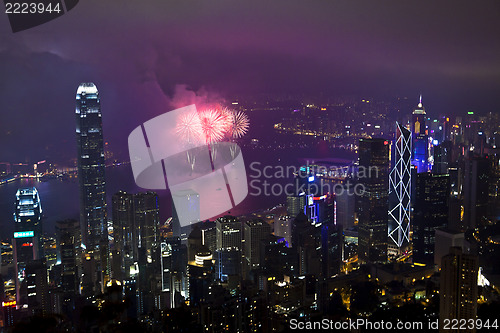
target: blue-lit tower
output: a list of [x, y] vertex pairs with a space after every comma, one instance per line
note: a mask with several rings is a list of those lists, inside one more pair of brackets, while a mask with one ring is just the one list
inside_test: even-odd
[[412, 156], [413, 165], [417, 166], [417, 173], [429, 171], [429, 143], [428, 136], [426, 128], [426, 113], [422, 103], [422, 96], [420, 96], [419, 102], [417, 106], [413, 111], [412, 120], [413, 145]]
[[38, 192], [35, 187], [18, 189], [16, 196], [14, 217], [15, 227], [14, 225], [13, 246], [16, 277], [16, 292], [18, 305], [27, 304], [27, 300], [28, 292], [26, 284], [26, 268], [28, 263], [43, 256], [41, 239], [42, 235], [42, 228], [41, 224], [42, 210], [41, 204]]

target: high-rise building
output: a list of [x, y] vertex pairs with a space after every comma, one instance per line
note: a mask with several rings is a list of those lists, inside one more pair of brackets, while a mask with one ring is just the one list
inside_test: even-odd
[[449, 211], [448, 206], [450, 190], [450, 184], [449, 175], [440, 175], [428, 173], [420, 173], [417, 175], [413, 225], [413, 258], [414, 262], [432, 264], [434, 259], [435, 233], [436, 228], [446, 228], [448, 221], [448, 215]]
[[242, 231], [241, 233], [242, 226], [240, 221], [234, 216], [228, 215], [221, 217], [216, 220], [216, 249], [224, 249], [231, 248], [242, 249]]
[[280, 237], [284, 239], [287, 246], [290, 247], [292, 246], [292, 226], [294, 218], [291, 217], [287, 215], [280, 215], [276, 214], [274, 218], [274, 235], [278, 237]]
[[429, 150], [428, 133], [426, 127], [426, 114], [425, 109], [422, 103], [422, 96], [420, 96], [419, 102], [417, 106], [414, 110], [412, 116], [412, 127], [413, 149], [412, 156], [413, 164], [417, 166], [418, 172], [425, 172], [429, 170]]
[[438, 228], [435, 232], [434, 262], [438, 269], [441, 268], [441, 262], [443, 257], [449, 254], [451, 247], [457, 247], [461, 248], [463, 252], [468, 252], [470, 249], [470, 243], [466, 241], [464, 233], [446, 228]]
[[342, 226], [343, 230], [344, 229], [352, 228], [354, 226], [355, 216], [355, 196], [348, 192], [347, 188], [344, 188], [344, 191], [335, 195], [335, 207], [336, 215], [335, 213], [336, 220], [336, 224]]
[[490, 176], [490, 161], [487, 155], [486, 157], [475, 157], [465, 160], [465, 166], [463, 190], [464, 208], [464, 215], [463, 219], [464, 223], [463, 228], [465, 230], [488, 225], [489, 180]]
[[80, 198], [80, 222], [82, 233], [82, 243], [88, 252], [95, 251], [99, 248], [102, 239], [107, 239], [106, 196], [105, 165], [100, 99], [97, 87], [92, 83], [81, 83], [77, 90], [76, 99], [76, 115], [77, 157]]
[[[188, 262], [194, 261], [195, 259], [196, 254], [202, 249], [203, 245], [202, 236], [202, 232], [201, 228], [200, 223], [198, 223], [194, 225], [188, 238], [187, 246], [188, 256]], [[208, 249], [208, 245], [204, 248]]]
[[147, 260], [151, 263], [154, 257], [153, 253], [159, 245], [158, 231], [159, 227], [159, 214], [158, 195], [154, 192], [148, 191], [150, 192], [141, 192], [134, 195], [134, 205], [135, 215], [134, 220], [137, 233], [135, 240], [138, 247], [145, 249]]
[[215, 266], [216, 278], [222, 282], [226, 282], [230, 279], [235, 279], [239, 280], [241, 273], [241, 251], [236, 248], [222, 248], [215, 251]]
[[342, 226], [329, 223], [321, 225], [321, 243], [322, 271], [323, 276], [327, 278], [339, 274], [341, 269], [343, 256], [343, 237]]
[[336, 224], [336, 204], [334, 195], [326, 194], [319, 196], [315, 196], [312, 194], [307, 194], [307, 202], [304, 210], [306, 215], [311, 222], [316, 225], [320, 225], [324, 223], [331, 224]]
[[120, 272], [113, 272], [113, 277], [118, 280], [127, 279], [130, 277], [130, 269], [134, 264], [138, 257], [137, 249], [134, 235], [136, 232], [134, 222], [134, 195], [123, 191], [115, 193], [112, 197], [112, 210], [114, 255], [118, 256], [120, 264]]
[[359, 184], [363, 187], [364, 191], [359, 200], [358, 245], [358, 257], [361, 262], [387, 262], [388, 228], [388, 199], [389, 177], [388, 171], [389, 167], [389, 141], [378, 138], [373, 139], [361, 139], [359, 146]]
[[[200, 210], [200, 197], [198, 193], [192, 192], [187, 193], [178, 193], [173, 195], [178, 199], [172, 200], [172, 221], [171, 221], [173, 236], [180, 238], [183, 244], [186, 244], [188, 236], [191, 232], [192, 226], [195, 223], [200, 222], [199, 214]], [[190, 221], [190, 223], [186, 225], [181, 225], [181, 219], [183, 220]], [[182, 202], [182, 204], [175, 205], [176, 202]]]
[[161, 275], [161, 283], [163, 292], [170, 292], [171, 286], [171, 281], [172, 259], [172, 248], [171, 244], [164, 242], [160, 243], [160, 253], [161, 259], [160, 263], [162, 272]]
[[14, 228], [13, 247], [16, 278], [16, 286], [17, 304], [27, 304], [27, 294], [28, 292], [25, 278], [26, 276], [25, 270], [28, 263], [39, 258], [43, 255], [42, 251], [41, 236], [42, 229], [41, 224], [42, 207], [37, 189], [33, 188], [22, 188], [17, 191], [16, 196], [14, 219], [15, 223]]
[[389, 238], [397, 247], [400, 253], [403, 249], [409, 245], [410, 239], [411, 194], [411, 175], [412, 171], [411, 160], [411, 132], [398, 123], [396, 125], [396, 133], [392, 166], [389, 177], [389, 210], [388, 214], [389, 218], [388, 231]]
[[257, 268], [260, 264], [260, 242], [265, 239], [269, 237], [271, 230], [270, 225], [261, 220], [255, 220], [253, 221], [249, 221], [244, 224], [244, 255], [248, 263], [250, 268]]
[[[452, 247], [449, 254], [442, 258], [440, 281], [440, 331], [446, 332], [443, 329], [445, 319], [450, 320], [457, 319], [458, 322], [472, 320], [476, 320], [477, 310], [477, 300], [478, 288], [477, 284], [478, 274], [478, 256], [463, 253], [461, 248], [457, 247]], [[451, 330], [451, 332], [475, 332], [475, 329], [471, 329], [467, 326], [465, 330], [461, 329]]]
[[1, 328], [9, 328], [14, 326], [16, 314], [17, 313], [16, 308], [16, 301], [14, 300], [15, 301], [10, 301], [2, 302], [2, 317], [3, 327]]
[[[500, 216], [500, 151], [496, 153], [489, 153], [488, 157], [490, 161], [489, 178], [489, 215], [492, 219], [496, 216]], [[500, 141], [500, 132], [497, 135]]]
[[217, 232], [216, 223], [211, 221], [206, 221], [208, 222], [203, 222], [201, 225], [202, 241], [202, 245], [206, 246], [213, 254], [217, 247]]
[[[286, 243], [282, 241], [276, 236], [271, 236], [268, 242], [261, 242], [261, 248], [260, 252], [263, 275], [268, 277], [272, 276], [281, 278], [285, 275], [290, 276], [299, 275], [298, 269], [299, 269], [297, 252], [295, 247], [291, 248], [286, 246]], [[264, 290], [263, 285], [259, 281], [259, 289]], [[265, 281], [267, 281], [266, 277]]]
[[300, 194], [287, 197], [287, 203], [286, 205], [287, 209], [287, 213], [290, 217], [295, 218], [299, 213], [304, 211], [304, 208], [306, 204], [306, 197], [305, 193], [300, 193]]
[[[118, 272], [113, 272], [113, 278], [123, 281], [137, 293], [137, 316], [149, 312], [153, 307], [154, 300], [152, 286], [156, 285], [155, 276], [160, 273], [161, 259], [158, 234], [159, 222], [159, 211], [157, 194], [153, 192], [131, 194], [121, 191], [113, 195], [112, 201], [114, 245], [113, 257], [116, 256], [119, 263], [114, 265]], [[162, 291], [160, 287], [158, 294]]]
[[432, 172], [438, 174], [446, 174], [449, 172], [449, 168], [452, 161], [452, 157], [453, 143], [450, 141], [445, 141], [440, 144], [434, 147], [434, 162]]
[[187, 246], [181, 242], [180, 238], [176, 237], [170, 237], [160, 244], [160, 258], [161, 262], [160, 266], [162, 270], [161, 275], [161, 289], [167, 296], [171, 308], [179, 306], [183, 303], [185, 299], [189, 297], [189, 288], [187, 267], [188, 263], [187, 252]]
[[56, 230], [56, 244], [59, 259], [62, 267], [61, 272], [61, 286], [63, 291], [70, 296], [74, 296], [78, 290], [78, 274], [76, 257], [77, 259], [77, 250], [80, 245], [79, 238], [79, 221], [70, 219], [68, 220], [60, 221], [56, 222], [55, 230]]
[[50, 313], [49, 297], [47, 273], [47, 267], [45, 259], [37, 259], [39, 260], [34, 260], [27, 263], [25, 272], [27, 291], [27, 303], [29, 311], [33, 314], [44, 315]]
[[118, 277], [121, 275], [125, 280], [130, 277], [131, 268], [134, 269], [136, 263], [140, 265], [139, 260], [139, 253], [140, 249], [144, 249], [146, 263], [152, 263], [155, 258], [154, 252], [158, 247], [159, 210], [157, 194], [155, 192], [151, 192], [132, 194], [121, 191], [113, 195], [112, 200], [112, 212], [114, 244], [114, 255], [118, 256], [121, 263], [121, 272], [114, 272], [114, 276]]
[[212, 260], [212, 253], [207, 249], [198, 252], [195, 256], [195, 260], [190, 262], [187, 267], [189, 280], [189, 304], [192, 305], [197, 306], [201, 303], [206, 301], [210, 294], [210, 285], [213, 280], [213, 272], [214, 272]]
[[293, 249], [297, 258], [298, 266], [298, 274], [302, 275], [309, 274], [320, 275], [322, 270], [321, 263], [321, 224], [313, 225], [304, 213], [299, 213], [293, 222], [292, 235], [292, 239]]
[[166, 298], [166, 302], [171, 309], [179, 305], [183, 300], [182, 298], [187, 295], [186, 291], [188, 283], [187, 270], [187, 252], [184, 244], [177, 238], [170, 238], [160, 244], [161, 290]]

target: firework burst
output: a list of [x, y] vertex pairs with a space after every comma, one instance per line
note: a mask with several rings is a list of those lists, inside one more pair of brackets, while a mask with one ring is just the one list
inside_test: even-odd
[[227, 131], [230, 124], [227, 117], [226, 113], [216, 109], [208, 109], [200, 112], [199, 117], [201, 125], [202, 132], [202, 136], [206, 143], [208, 144], [217, 142], [222, 141]]
[[182, 139], [188, 143], [193, 143], [198, 140], [202, 135], [203, 130], [200, 118], [196, 112], [191, 112], [182, 115], [179, 120], [176, 128], [176, 132], [180, 135]]
[[249, 120], [245, 113], [244, 113], [240, 111], [231, 111], [230, 116], [231, 114], [231, 134], [232, 138], [240, 138], [244, 136], [248, 131], [249, 127]]
[[237, 139], [242, 137], [248, 132], [249, 126], [249, 120], [246, 114], [242, 112], [229, 109], [225, 107], [218, 106], [203, 110], [199, 112], [194, 112], [183, 114], [178, 120], [176, 128], [176, 132], [184, 142], [189, 143], [204, 142], [208, 144], [222, 141], [226, 139]]

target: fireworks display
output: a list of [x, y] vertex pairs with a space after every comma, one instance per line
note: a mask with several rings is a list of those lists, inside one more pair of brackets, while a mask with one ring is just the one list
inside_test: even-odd
[[245, 113], [228, 109], [224, 107], [218, 107], [205, 109], [197, 113], [195, 112], [182, 115], [179, 119], [176, 128], [177, 133], [181, 136], [182, 140], [192, 143], [198, 140], [209, 144], [222, 141], [226, 138], [233, 139], [241, 138], [248, 132], [249, 126], [249, 120]]
[[227, 115], [219, 110], [215, 109], [208, 109], [200, 112], [199, 115], [202, 131], [202, 136], [207, 144], [222, 141], [228, 128], [228, 119]]
[[176, 129], [177, 132], [185, 142], [189, 143], [193, 143], [199, 140], [202, 134], [202, 128], [200, 118], [197, 113], [193, 112], [191, 113], [187, 113], [182, 115], [179, 120]]
[[247, 132], [249, 128], [249, 120], [245, 113], [244, 113], [240, 111], [232, 111], [231, 114], [231, 134], [232, 138], [240, 138], [244, 136]]

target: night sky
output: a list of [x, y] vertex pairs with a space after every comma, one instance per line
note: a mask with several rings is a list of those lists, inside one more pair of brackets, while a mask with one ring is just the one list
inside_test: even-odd
[[472, 110], [481, 113], [500, 110], [500, 1], [434, 1], [368, 0], [364, 1], [304, 0], [243, 1], [83, 0], [74, 9], [56, 20], [29, 30], [12, 34], [5, 14], [0, 14], [0, 161], [34, 161], [47, 158], [62, 161], [76, 157], [74, 105], [76, 90], [80, 82], [94, 81], [100, 90], [105, 136], [111, 147], [125, 148], [128, 133], [139, 124], [176, 106], [224, 97], [262, 93], [357, 94], [372, 96], [403, 96], [416, 97], [421, 91], [429, 114], [457, 114]]

